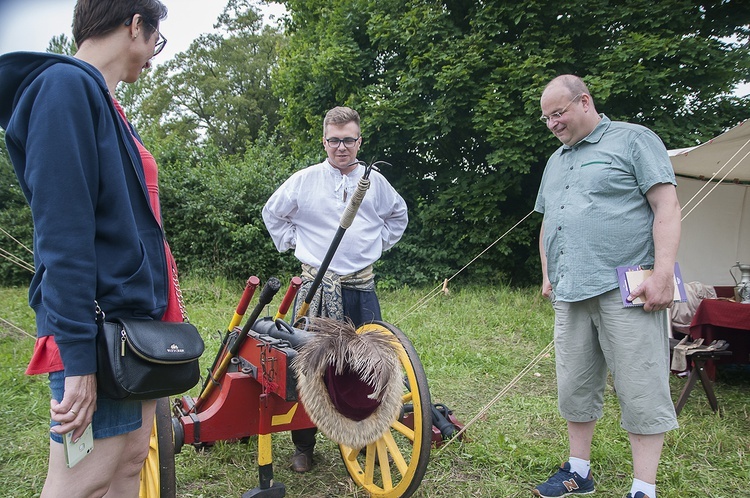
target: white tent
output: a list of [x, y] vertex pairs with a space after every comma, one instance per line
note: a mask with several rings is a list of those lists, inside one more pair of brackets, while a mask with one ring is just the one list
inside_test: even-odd
[[677, 259], [685, 282], [696, 281], [711, 285], [735, 285], [729, 269], [738, 262], [750, 265], [750, 119], [703, 144], [692, 148], [668, 151], [677, 177], [677, 193], [683, 211], [682, 235]]

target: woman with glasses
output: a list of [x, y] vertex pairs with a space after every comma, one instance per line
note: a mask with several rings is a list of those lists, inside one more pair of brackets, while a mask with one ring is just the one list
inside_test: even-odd
[[[157, 165], [126, 118], [114, 95], [119, 82], [134, 83], [167, 41], [157, 30], [168, 9], [158, 0], [79, 0], [74, 9], [73, 34], [78, 50], [74, 57], [26, 52], [11, 53], [0, 58], [0, 124], [6, 131], [7, 147], [19, 181], [33, 214], [35, 271], [29, 290], [29, 303], [35, 311], [38, 337], [27, 374], [48, 374], [51, 391], [50, 411], [51, 415], [49, 466], [41, 496], [66, 498], [99, 496], [138, 497], [139, 473], [148, 452], [155, 402], [119, 401], [97, 397], [96, 370], [96, 306], [101, 308], [109, 319], [124, 317], [176, 321], [184, 320], [175, 264], [164, 238], [158, 199]], [[66, 461], [62, 435], [71, 434], [75, 442], [91, 423], [94, 440], [92, 452], [72, 467]]]

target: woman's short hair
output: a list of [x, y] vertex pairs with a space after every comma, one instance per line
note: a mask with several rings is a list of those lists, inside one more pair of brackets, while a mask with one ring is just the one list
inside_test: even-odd
[[106, 35], [124, 23], [134, 15], [139, 14], [143, 17], [145, 24], [144, 28], [149, 37], [158, 26], [161, 20], [167, 16], [167, 7], [158, 0], [78, 0], [74, 9], [73, 26], [73, 35], [75, 42], [78, 47], [87, 39]]

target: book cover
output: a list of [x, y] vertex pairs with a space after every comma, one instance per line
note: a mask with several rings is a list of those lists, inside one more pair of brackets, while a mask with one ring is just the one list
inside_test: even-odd
[[[633, 289], [637, 287], [652, 274], [653, 270], [649, 269], [643, 269], [638, 265], [633, 266], [621, 266], [616, 268], [618, 280], [623, 306], [630, 307], [642, 306], [646, 303], [639, 297], [630, 302], [627, 299]], [[687, 297], [678, 263], [675, 263], [674, 274], [675, 283], [674, 290], [674, 302], [687, 302]]]

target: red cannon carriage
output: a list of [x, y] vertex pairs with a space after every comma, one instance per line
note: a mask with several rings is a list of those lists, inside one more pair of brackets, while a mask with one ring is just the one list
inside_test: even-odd
[[[144, 467], [141, 497], [147, 498], [175, 496], [174, 456], [185, 445], [209, 445], [218, 441], [240, 440], [252, 436], [258, 436], [258, 464], [259, 486], [243, 494], [243, 498], [285, 496], [284, 484], [274, 481], [271, 434], [314, 426], [298, 397], [296, 377], [290, 365], [300, 349], [309, 339], [309, 332], [289, 325], [280, 318], [266, 317], [255, 321], [251, 315], [244, 339], [238, 344], [243, 331], [235, 326], [225, 340], [223, 357], [236, 344], [238, 353], [230, 357], [226, 371], [219, 376], [208, 378], [199, 398], [185, 396], [171, 404], [165, 399], [158, 402], [153, 439], [153, 451]], [[374, 497], [409, 497], [419, 486], [427, 468], [431, 446], [436, 438], [433, 432], [433, 410], [425, 373], [414, 348], [404, 333], [394, 326], [384, 322], [375, 322], [358, 328], [357, 333], [382, 333], [393, 338], [403, 380], [400, 384], [402, 406], [397, 416], [377, 440], [362, 447], [339, 446], [344, 465], [354, 482]], [[219, 365], [220, 353], [213, 370]], [[257, 308], [265, 306], [262, 299]]]
[[[369, 171], [375, 166], [366, 164], [366, 170], [342, 217], [338, 230], [294, 322], [299, 328], [283, 321], [302, 281], [294, 277], [275, 317], [258, 318], [280, 288], [279, 280], [271, 277], [260, 293], [259, 300], [243, 327], [239, 326], [259, 281], [255, 276], [249, 280], [199, 398], [183, 397], [170, 406], [169, 400], [159, 400], [153, 429], [151, 451], [142, 472], [141, 498], [175, 497], [174, 455], [185, 445], [201, 446], [220, 441], [241, 440], [253, 436], [258, 436], [258, 486], [243, 494], [242, 498], [274, 498], [286, 496], [284, 484], [274, 481], [271, 433], [316, 427], [338, 444], [347, 471], [354, 482], [373, 497], [391, 498], [411, 496], [419, 486], [426, 471], [432, 443], [438, 444], [461, 426], [443, 405], [432, 405], [426, 377], [416, 351], [406, 335], [393, 325], [378, 321], [347, 331], [339, 330], [332, 334], [333, 340], [357, 344], [359, 353], [363, 342], [387, 344], [377, 361], [364, 361], [368, 368], [388, 364], [388, 370], [377, 374], [388, 380], [378, 392], [374, 391], [372, 370], [361, 370], [361, 363], [346, 352], [330, 366], [323, 357], [322, 370], [305, 371], [297, 360], [312, 358], [321, 351], [329, 351], [329, 345], [312, 344], [326, 334], [308, 332], [304, 316], [343, 234], [350, 225], [369, 185]], [[362, 402], [377, 400], [366, 414], [355, 417], [340, 408], [349, 402], [345, 397], [363, 397]], [[351, 384], [373, 389], [348, 389], [345, 396], [330, 386]], [[304, 406], [300, 399], [300, 391], [311, 404]]]

